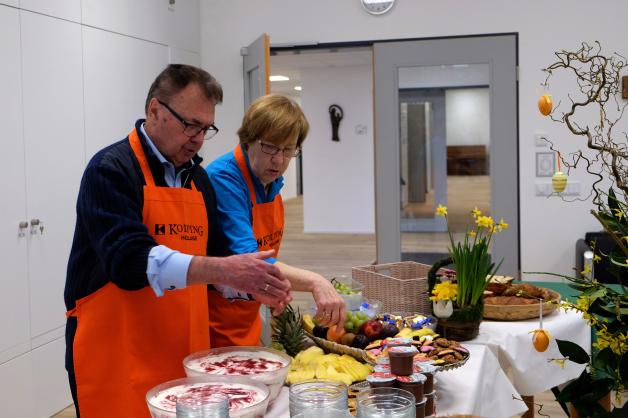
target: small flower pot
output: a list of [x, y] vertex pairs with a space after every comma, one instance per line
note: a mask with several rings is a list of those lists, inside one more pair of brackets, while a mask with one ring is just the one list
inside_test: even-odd
[[433, 302], [433, 310], [434, 314], [437, 318], [444, 319], [449, 318], [453, 313], [453, 304], [451, 300], [439, 300]]

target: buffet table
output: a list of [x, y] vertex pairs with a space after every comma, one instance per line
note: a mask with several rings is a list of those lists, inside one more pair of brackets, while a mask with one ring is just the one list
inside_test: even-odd
[[555, 340], [556, 338], [570, 341], [579, 345], [589, 352], [591, 345], [591, 330], [580, 313], [573, 311], [566, 312], [559, 309], [543, 319], [544, 328], [550, 332], [552, 338], [548, 349], [542, 353], [538, 352], [533, 348], [531, 331], [539, 327], [539, 319], [516, 321], [497, 321], [483, 320], [480, 326], [480, 332], [478, 336], [464, 345], [477, 344], [489, 347], [497, 357], [504, 371], [511, 371], [514, 386], [520, 394], [530, 396], [541, 393], [578, 377], [585, 366], [567, 361], [562, 367], [549, 359], [562, 358]]
[[[523, 413], [527, 410], [525, 403], [515, 398], [521, 398], [503, 371], [493, 352], [483, 345], [466, 345], [471, 354], [467, 363], [458, 369], [436, 373], [436, 407], [438, 415], [468, 414], [491, 418], [500, 418], [509, 417]], [[288, 401], [288, 388], [284, 387], [275, 401], [265, 414], [266, 418], [289, 418]]]

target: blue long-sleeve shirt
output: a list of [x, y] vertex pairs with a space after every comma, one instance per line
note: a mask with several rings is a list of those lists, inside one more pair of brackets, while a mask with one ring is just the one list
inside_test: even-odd
[[[217, 227], [226, 236], [229, 250], [235, 254], [257, 252], [258, 246], [252, 229], [252, 205], [247, 184], [239, 168], [233, 152], [230, 151], [209, 164], [206, 170], [212, 185], [216, 193], [217, 207]], [[280, 192], [284, 182], [282, 175], [272, 182], [267, 194], [260, 180], [251, 172], [251, 176], [256, 194], [255, 198], [257, 203], [271, 203]], [[243, 153], [245, 157], [247, 166], [250, 173], [250, 166], [247, 154], [243, 148]], [[271, 263], [275, 262], [274, 257], [266, 260]]]

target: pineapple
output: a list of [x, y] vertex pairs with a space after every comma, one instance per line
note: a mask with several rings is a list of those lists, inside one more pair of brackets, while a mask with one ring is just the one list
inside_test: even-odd
[[272, 326], [273, 332], [273, 344], [277, 343], [284, 347], [287, 354], [294, 357], [299, 352], [303, 349], [304, 333], [302, 325], [302, 319], [299, 310], [295, 312], [291, 305], [288, 305], [281, 314], [273, 318]]

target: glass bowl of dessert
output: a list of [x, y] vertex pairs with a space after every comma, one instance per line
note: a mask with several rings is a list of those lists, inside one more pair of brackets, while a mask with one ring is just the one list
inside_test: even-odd
[[255, 346], [234, 346], [205, 350], [194, 353], [186, 357], [183, 361], [184, 368], [187, 376], [242, 376], [267, 385], [270, 391], [270, 401], [275, 400], [285, 381], [292, 358], [284, 353], [270, 348]]
[[229, 399], [229, 418], [250, 418], [263, 417], [268, 406], [270, 391], [266, 385], [244, 377], [230, 376], [203, 376], [201, 377], [189, 377], [172, 380], [161, 384], [151, 389], [146, 396], [146, 401], [152, 418], [176, 418], [176, 405], [178, 397], [198, 395], [200, 397], [205, 397], [220, 393], [227, 395]]

